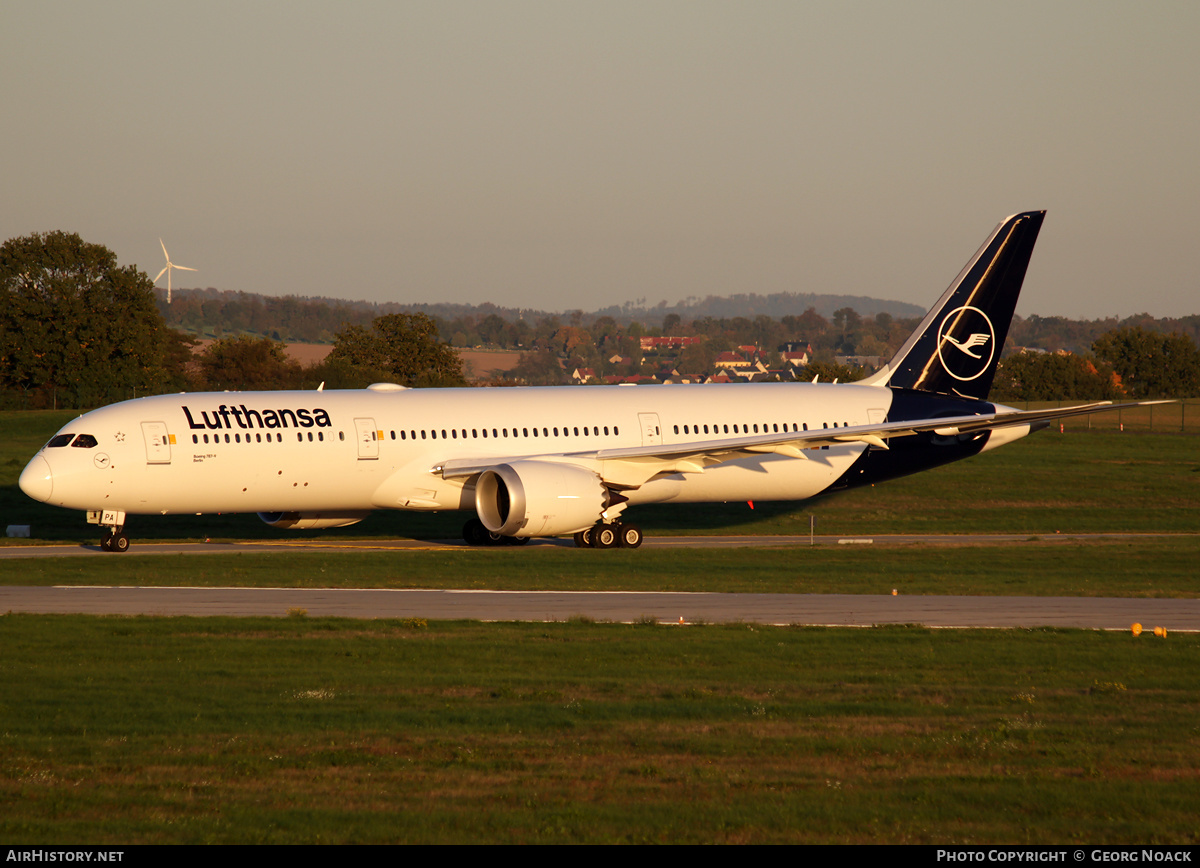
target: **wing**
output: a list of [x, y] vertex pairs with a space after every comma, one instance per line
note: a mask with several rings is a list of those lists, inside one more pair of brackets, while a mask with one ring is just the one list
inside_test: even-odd
[[935, 418], [740, 437], [680, 443], [563, 453], [448, 460], [432, 468], [433, 472], [449, 479], [471, 477], [492, 467], [515, 460], [536, 460], [566, 463], [592, 468], [608, 486], [618, 489], [636, 488], [658, 476], [679, 473], [699, 473], [711, 466], [740, 458], [771, 453], [802, 460], [806, 459], [805, 450], [840, 444], [856, 443], [887, 450], [889, 439], [929, 432], [944, 436], [977, 433], [1007, 427], [1038, 424], [1047, 420], [1170, 402], [1154, 401], [1117, 404], [1106, 401], [1071, 407]]

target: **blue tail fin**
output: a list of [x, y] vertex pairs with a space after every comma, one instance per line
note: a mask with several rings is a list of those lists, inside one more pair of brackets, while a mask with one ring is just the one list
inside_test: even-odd
[[882, 372], [871, 380], [894, 387], [985, 400], [990, 389], [1036, 239], [1046, 212], [1033, 210], [1006, 218], [994, 231]]

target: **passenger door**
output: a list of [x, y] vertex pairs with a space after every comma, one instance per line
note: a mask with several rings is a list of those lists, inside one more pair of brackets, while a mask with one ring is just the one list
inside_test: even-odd
[[659, 421], [659, 417], [657, 413], [639, 413], [638, 416], [642, 434], [642, 446], [662, 445], [662, 439]]
[[358, 447], [358, 460], [373, 460], [379, 458], [379, 433], [373, 418], [354, 418]]
[[166, 424], [162, 422], [141, 422], [145, 444], [148, 464], [171, 464], [171, 446], [175, 439], [168, 433]]

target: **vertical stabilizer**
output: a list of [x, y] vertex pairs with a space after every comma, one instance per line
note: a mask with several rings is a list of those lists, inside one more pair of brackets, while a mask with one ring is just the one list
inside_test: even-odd
[[1046, 212], [1031, 210], [1003, 220], [880, 374], [870, 380], [881, 385], [985, 400], [991, 386], [1036, 239]]

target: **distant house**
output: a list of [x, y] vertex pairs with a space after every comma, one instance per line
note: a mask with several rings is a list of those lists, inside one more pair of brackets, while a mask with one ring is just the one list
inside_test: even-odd
[[748, 382], [760, 382], [766, 377], [767, 369], [765, 365], [759, 360], [755, 360], [752, 364], [748, 363], [745, 367], [734, 370], [733, 373], [738, 377]]
[[687, 337], [679, 336], [663, 336], [661, 337], [640, 337], [641, 350], [646, 351], [679, 350], [706, 340], [704, 336]]
[[596, 380], [597, 376], [593, 368], [588, 367], [586, 368], [576, 368], [571, 375], [571, 379], [575, 382], [581, 384]]
[[728, 351], [720, 354], [714, 359], [714, 365], [718, 368], [727, 368], [734, 369], [747, 368], [751, 366], [751, 362], [741, 354], [736, 352]]

